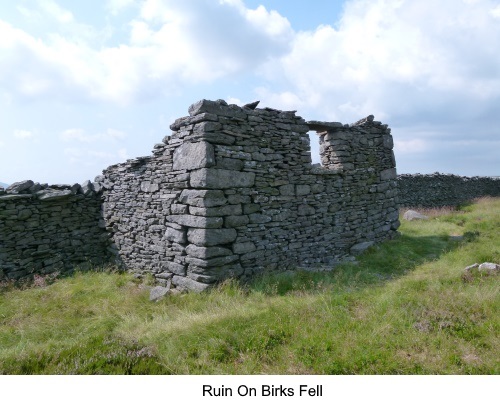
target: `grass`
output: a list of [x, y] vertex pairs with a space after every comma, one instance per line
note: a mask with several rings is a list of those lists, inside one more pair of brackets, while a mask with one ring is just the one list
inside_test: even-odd
[[464, 267], [477, 262], [500, 262], [500, 199], [485, 199], [456, 211], [444, 210], [426, 213], [432, 217], [429, 221], [403, 222], [400, 237], [371, 248], [359, 258], [357, 264], [346, 264], [327, 272], [300, 272], [275, 275], [267, 274], [247, 286], [230, 280], [208, 293], [170, 296], [157, 303], [150, 302], [147, 288], [127, 274], [109, 271], [78, 273], [49, 285], [26, 289], [10, 288], [0, 293], [0, 374], [498, 374], [500, 370], [500, 311], [499, 276], [483, 276], [479, 273], [466, 281], [462, 279]]

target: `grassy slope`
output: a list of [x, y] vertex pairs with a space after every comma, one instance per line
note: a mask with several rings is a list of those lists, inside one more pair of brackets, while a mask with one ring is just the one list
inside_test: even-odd
[[[500, 370], [500, 313], [499, 276], [477, 277], [471, 282], [462, 282], [463, 267], [476, 262], [500, 262], [500, 199], [489, 199], [465, 208], [463, 212], [438, 216], [427, 222], [403, 222], [401, 237], [371, 249], [359, 259], [359, 264], [343, 265], [328, 273], [301, 273], [264, 277], [244, 288], [231, 281], [210, 293], [173, 296], [157, 303], [148, 302], [148, 289], [136, 283], [126, 274], [99, 272], [88, 273], [61, 280], [47, 287], [6, 291], [0, 294], [0, 374], [92, 374], [96, 373], [255, 374], [327, 374], [352, 373], [498, 374]], [[454, 241], [449, 235], [465, 235], [464, 241]]]

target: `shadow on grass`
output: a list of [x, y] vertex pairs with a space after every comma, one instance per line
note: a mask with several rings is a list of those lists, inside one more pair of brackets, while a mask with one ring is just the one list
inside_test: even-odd
[[314, 290], [323, 291], [328, 288], [343, 291], [350, 291], [380, 284], [399, 277], [411, 271], [426, 262], [438, 260], [441, 255], [459, 247], [461, 243], [471, 241], [468, 237], [461, 241], [453, 240], [447, 236], [414, 236], [402, 235], [393, 240], [384, 242], [369, 249], [364, 253], [356, 258], [356, 262], [341, 264], [330, 269], [327, 268], [321, 271], [307, 270], [288, 271], [281, 273], [274, 274], [270, 272], [262, 274], [243, 287], [249, 290], [262, 292], [268, 295], [283, 295], [297, 291], [306, 291], [310, 292]]

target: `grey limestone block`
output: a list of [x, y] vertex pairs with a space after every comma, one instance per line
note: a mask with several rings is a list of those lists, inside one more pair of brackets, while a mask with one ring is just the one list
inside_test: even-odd
[[187, 237], [188, 241], [199, 246], [209, 246], [224, 245], [232, 242], [237, 238], [237, 233], [235, 229], [189, 229], [187, 233]]
[[204, 217], [185, 214], [187, 215], [170, 215], [166, 217], [166, 220], [181, 225], [194, 228], [221, 228], [223, 224], [223, 217]]
[[43, 190], [36, 193], [37, 196], [39, 200], [46, 201], [50, 201], [64, 199], [74, 194], [71, 190], [52, 190], [48, 189], [50, 190]]
[[220, 116], [227, 117], [231, 117], [244, 119], [248, 116], [242, 109], [237, 107], [233, 108], [223, 101], [222, 100], [212, 101], [203, 99], [191, 105], [188, 110], [189, 114], [193, 116], [203, 113], [207, 113], [214, 114]]
[[17, 200], [28, 200], [33, 198], [33, 195], [29, 194], [3, 194], [5, 195], [0, 195], [0, 201]]
[[165, 233], [165, 238], [170, 241], [182, 244], [184, 244], [187, 242], [186, 231], [184, 230], [180, 230], [169, 227], [167, 227], [167, 229]]
[[140, 187], [141, 191], [145, 192], [146, 193], [151, 193], [155, 192], [159, 190], [159, 184], [152, 183], [149, 181], [142, 181]]
[[210, 207], [206, 208], [196, 207], [189, 207], [189, 213], [193, 215], [213, 217], [211, 216], [217, 216], [242, 215], [242, 208], [240, 204], [236, 205], [228, 205], [217, 207]]
[[206, 247], [198, 246], [194, 244], [186, 246], [186, 251], [187, 255], [201, 259], [209, 259], [214, 257], [225, 256], [229, 256], [234, 253], [229, 249], [217, 246], [210, 247]]
[[224, 217], [224, 226], [227, 228], [233, 228], [247, 225], [250, 221], [248, 215], [240, 215], [238, 216], [228, 216]]
[[256, 173], [242, 172], [222, 169], [208, 168], [203, 168], [192, 172], [190, 182], [191, 187], [196, 188], [219, 189], [252, 187], [254, 185]]
[[87, 195], [91, 194], [94, 190], [93, 183], [89, 180], [87, 180], [83, 182], [81, 186], [81, 190], [83, 194]]
[[197, 133], [214, 132], [222, 129], [222, 124], [218, 122], [210, 121], [206, 121], [198, 123], [194, 126], [193, 132]]
[[173, 214], [188, 214], [189, 212], [189, 208], [187, 205], [181, 204], [172, 204], [170, 210], [172, 215]]
[[199, 267], [193, 264], [189, 265], [187, 272], [187, 276], [192, 279], [201, 282], [212, 283], [226, 279], [231, 278], [235, 278], [239, 277], [243, 274], [244, 270], [240, 263], [232, 263], [226, 265], [207, 268]]
[[186, 257], [186, 263], [194, 265], [199, 267], [206, 268], [213, 268], [226, 265], [238, 261], [239, 257], [238, 255], [234, 255], [230, 256], [225, 256], [215, 257], [207, 259], [200, 259], [193, 257], [189, 257], [191, 256]]
[[163, 270], [174, 274], [184, 276], [186, 273], [186, 266], [172, 261], [164, 261], [166, 262], [162, 262], [161, 267]]
[[170, 286], [166, 287], [160, 286], [154, 286], [150, 291], [150, 298], [149, 296], [150, 301], [158, 301], [168, 294], [170, 289]]
[[387, 169], [380, 172], [380, 177], [382, 181], [391, 180], [397, 178], [397, 173], [395, 168], [390, 168], [392, 169]]
[[185, 142], [176, 149], [173, 156], [173, 170], [191, 170], [210, 167], [215, 165], [214, 147], [209, 143], [204, 141], [198, 142]]
[[236, 254], [243, 254], [255, 251], [256, 247], [254, 243], [250, 241], [247, 242], [233, 243], [233, 252]]
[[24, 192], [29, 190], [34, 184], [35, 183], [31, 180], [23, 180], [25, 181], [16, 182], [12, 184], [8, 187], [5, 189], [6, 193], [15, 194]]
[[210, 285], [205, 283], [201, 283], [186, 277], [182, 277], [180, 276], [174, 275], [172, 279], [173, 284], [178, 288], [196, 292], [202, 292], [210, 288]]
[[403, 215], [403, 219], [404, 219], [408, 221], [419, 220], [425, 220], [429, 219], [429, 217], [418, 212], [413, 210], [407, 210]]
[[392, 135], [388, 134], [384, 134], [382, 140], [383, 138], [383, 146], [388, 149], [393, 149], [394, 145], [393, 139]]

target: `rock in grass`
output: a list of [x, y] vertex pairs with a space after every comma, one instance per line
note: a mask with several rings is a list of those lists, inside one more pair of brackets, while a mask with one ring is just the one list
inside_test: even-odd
[[498, 275], [500, 272], [500, 265], [493, 263], [486, 262], [481, 264], [476, 263], [465, 268], [463, 273], [461, 277], [464, 282], [471, 282], [478, 278]]
[[408, 221], [417, 220], [426, 220], [430, 218], [416, 211], [412, 210], [409, 210], [404, 213], [403, 218], [404, 219]]
[[477, 263], [475, 263], [471, 265], [466, 267], [464, 270], [465, 271], [471, 271], [472, 269], [480, 267], [479, 266], [479, 264]]
[[155, 301], [155, 302], [161, 299], [169, 293], [170, 288], [166, 287], [158, 286], [154, 287], [150, 290], [150, 301]]
[[483, 272], [489, 275], [494, 275], [500, 271], [500, 265], [494, 263], [486, 262], [479, 265], [478, 270], [481, 272]]

